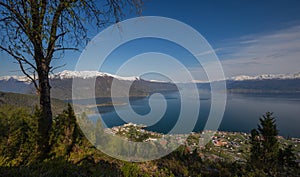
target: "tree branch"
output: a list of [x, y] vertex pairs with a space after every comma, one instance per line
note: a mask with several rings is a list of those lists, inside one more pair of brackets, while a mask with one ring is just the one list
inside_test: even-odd
[[36, 67], [31, 63], [25, 59], [20, 57], [19, 57], [12, 52], [12, 51], [8, 49], [3, 47], [4, 46], [0, 46], [0, 49], [6, 52], [17, 60], [21, 69], [21, 70], [26, 77], [28, 77], [33, 83], [36, 89], [39, 91], [39, 88], [37, 84], [35, 79], [28, 74], [24, 68], [23, 65], [22, 61], [29, 65], [36, 71]]
[[34, 85], [34, 86], [39, 92], [39, 88], [36, 82], [35, 78], [31, 77], [26, 71], [23, 66], [23, 63], [21, 62], [25, 62], [27, 64], [36, 71], [36, 67], [31, 63], [27, 60], [23, 58], [19, 57], [12, 52], [11, 49], [8, 49], [2, 46], [0, 46], [0, 49], [6, 52], [18, 61], [20, 67], [22, 72], [23, 72], [23, 74], [31, 80]]
[[3, 46], [0, 46], [0, 49], [6, 52], [14, 58], [15, 58], [15, 60], [19, 61], [24, 62], [34, 69], [36, 72], [37, 70], [37, 69], [34, 65], [24, 58], [22, 58], [14, 54], [11, 50], [11, 49], [4, 48]]
[[79, 49], [77, 48], [58, 48], [53, 50], [56, 52], [57, 51], [61, 51], [70, 50], [79, 51]]
[[0, 1], [0, 6], [2, 6], [12, 13], [12, 14], [16, 16], [16, 19], [12, 18], [20, 27], [27, 36], [28, 34], [29, 39], [32, 40], [32, 37], [29, 32], [29, 28], [27, 26], [26, 28], [26, 23], [25, 23], [23, 18], [21, 14], [19, 13], [14, 9], [10, 6], [6, 4], [5, 3]]
[[53, 68], [52, 67], [50, 71], [53, 75], [54, 74], [53, 71], [55, 70], [63, 67], [67, 65], [65, 64], [58, 66]]
[[47, 49], [47, 55], [46, 57], [47, 61], [46, 61], [48, 65], [50, 64], [52, 56], [53, 56], [54, 48], [55, 43], [57, 39], [57, 34], [56, 36], [59, 20], [59, 19], [63, 11], [69, 3], [62, 1], [61, 0], [55, 12], [53, 17], [52, 22], [50, 33], [50, 37]]
[[35, 76], [33, 77], [30, 76], [25, 70], [23, 66], [23, 62], [22, 64], [21, 60], [17, 60], [21, 69], [21, 70], [26, 76], [27, 77], [31, 80], [35, 87], [38, 92], [40, 91], [40, 89], [37, 84], [35, 78], [34, 80]]

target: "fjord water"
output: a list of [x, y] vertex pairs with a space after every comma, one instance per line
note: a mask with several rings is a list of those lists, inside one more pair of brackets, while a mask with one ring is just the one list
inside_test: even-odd
[[[261, 116], [268, 111], [270, 112], [274, 112], [273, 116], [276, 118], [277, 126], [279, 130], [279, 134], [286, 137], [300, 137], [300, 94], [228, 94], [225, 112], [221, 123], [218, 130], [225, 131], [236, 131], [249, 133], [253, 128], [257, 128], [257, 125]], [[166, 93], [163, 93], [167, 104], [167, 109], [160, 121], [153, 125], [146, 128], [146, 129], [157, 132], [168, 133], [175, 125], [179, 115], [181, 106], [180, 105], [180, 96], [178, 92], [170, 92]], [[198, 119], [193, 131], [197, 132], [203, 130], [209, 114], [211, 102], [209, 92], [201, 90], [200, 93], [200, 109]], [[98, 109], [101, 115], [103, 121], [107, 127], [119, 126], [125, 123], [117, 114], [113, 106], [100, 106]], [[130, 106], [135, 112], [141, 115], [147, 115], [151, 110], [149, 104], [149, 97], [145, 97], [143, 98], [130, 98]], [[128, 105], [118, 105], [118, 109], [126, 114], [129, 108]], [[103, 99], [97, 99], [97, 102], [103, 102]], [[189, 117], [185, 117], [186, 121], [189, 121]], [[91, 118], [96, 118], [96, 116], [91, 116]]]

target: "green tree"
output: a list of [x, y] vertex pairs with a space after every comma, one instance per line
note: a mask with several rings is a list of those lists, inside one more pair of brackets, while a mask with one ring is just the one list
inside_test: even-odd
[[1, 162], [1, 164], [12, 165], [16, 165], [25, 164], [29, 161], [33, 159], [35, 151], [31, 149], [36, 146], [36, 134], [37, 130], [36, 125], [36, 114], [31, 115], [29, 111], [23, 108], [16, 108], [12, 106], [1, 106], [0, 111], [0, 156], [5, 157], [5, 162]]
[[54, 119], [53, 125], [54, 129], [52, 129], [52, 136], [50, 139], [51, 143], [51, 146], [57, 146], [53, 149], [59, 149], [61, 154], [59, 155], [69, 155], [72, 150], [72, 149], [76, 143], [80, 143], [80, 141], [84, 135], [83, 134], [81, 130], [76, 121], [76, 117], [74, 113], [74, 111], [71, 105], [69, 103], [67, 109], [63, 111], [64, 112], [60, 114], [56, 117]]
[[143, 176], [140, 174], [140, 170], [138, 166], [134, 163], [129, 162], [125, 162], [123, 166], [121, 168], [122, 171], [124, 176], [127, 177], [136, 177]]
[[293, 147], [291, 144], [289, 145], [283, 149], [280, 149], [279, 152], [278, 156], [279, 164], [284, 167], [294, 167], [296, 166], [295, 159], [296, 161], [296, 157], [293, 151]]
[[250, 157], [251, 165], [259, 169], [263, 169], [271, 175], [275, 175], [273, 174], [276, 173], [276, 167], [278, 162], [277, 160], [278, 158], [279, 146], [277, 138], [278, 134], [278, 131], [275, 118], [273, 117], [273, 113], [269, 112], [268, 112], [260, 118], [260, 124], [257, 129], [253, 129], [251, 132], [251, 155]]
[[38, 131], [40, 135], [39, 142], [39, 149], [42, 158], [50, 150], [49, 141], [49, 135], [52, 125], [52, 116], [50, 92], [49, 74], [54, 68], [51, 63], [54, 57], [59, 58], [64, 51], [69, 50], [76, 50], [81, 46], [86, 45], [81, 41], [88, 41], [89, 32], [87, 27], [94, 23], [97, 28], [101, 28], [110, 22], [109, 17], [113, 17], [115, 22], [119, 22], [124, 14], [124, 9], [129, 6], [135, 9], [139, 12], [142, 4], [142, 0], [108, 0], [104, 2], [85, 0], [7, 0], [2, 0], [0, 3], [0, 25], [1, 37], [0, 50], [4, 51], [12, 57], [19, 65], [21, 70], [32, 82], [36, 88], [40, 98], [40, 102], [41, 116], [38, 121]]

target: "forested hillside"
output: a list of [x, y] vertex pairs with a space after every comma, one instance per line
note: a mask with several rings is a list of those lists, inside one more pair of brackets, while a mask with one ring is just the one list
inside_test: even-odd
[[[31, 110], [28, 109], [30, 102], [37, 99], [33, 96], [21, 95], [17, 94], [1, 93], [0, 122], [0, 176], [43, 176], [48, 177], [58, 176], [123, 176], [127, 177], [136, 176], [158, 176], [162, 177], [169, 176], [254, 176], [299, 176], [299, 155], [300, 140], [296, 139], [285, 139], [282, 137], [277, 137], [276, 123], [270, 114], [266, 114], [266, 118], [261, 119], [261, 127], [256, 130], [251, 134], [228, 132], [218, 132], [212, 137], [212, 141], [204, 146], [198, 145], [201, 132], [191, 134], [187, 141], [181, 145], [178, 149], [163, 158], [147, 162], [136, 163], [126, 162], [112, 158], [98, 150], [86, 139], [78, 125], [72, 108], [70, 105], [63, 111], [53, 118], [53, 128], [51, 132], [49, 144], [51, 148], [47, 156], [44, 160], [40, 160], [36, 145], [37, 141], [37, 120], [40, 114], [39, 109]], [[6, 104], [15, 104], [20, 98], [29, 101], [20, 103], [26, 103], [25, 108], [19, 108], [15, 106]], [[128, 135], [124, 132], [117, 135], [135, 141], [145, 141], [137, 137]], [[84, 119], [87, 125], [93, 125], [83, 113], [80, 120]], [[272, 155], [272, 160], [269, 158], [262, 158], [266, 152]], [[115, 149], [120, 147], [108, 141], [107, 144]], [[266, 143], [264, 140], [269, 136], [272, 137], [272, 141]], [[269, 146], [276, 147], [276, 149], [265, 149]], [[91, 133], [97, 133], [97, 127], [94, 132], [91, 128]], [[54, 101], [54, 104], [62, 102]], [[139, 132], [147, 133], [144, 130]], [[12, 99], [8, 102], [8, 97]], [[138, 129], [133, 131], [138, 133]]]

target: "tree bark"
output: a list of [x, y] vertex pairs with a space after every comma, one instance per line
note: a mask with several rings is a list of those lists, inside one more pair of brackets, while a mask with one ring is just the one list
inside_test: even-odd
[[51, 100], [50, 91], [51, 87], [49, 81], [47, 67], [38, 67], [39, 84], [40, 104], [41, 114], [38, 120], [38, 131], [39, 135], [38, 142], [38, 149], [41, 154], [40, 157], [41, 159], [45, 158], [45, 157], [50, 150], [49, 137], [50, 139], [50, 132], [52, 125], [52, 119]]

